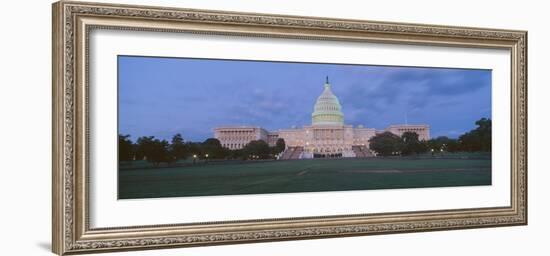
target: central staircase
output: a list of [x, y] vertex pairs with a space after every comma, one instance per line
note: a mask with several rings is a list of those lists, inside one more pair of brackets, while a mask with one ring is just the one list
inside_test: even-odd
[[288, 147], [280, 158], [282, 160], [299, 159], [303, 151], [303, 147]]

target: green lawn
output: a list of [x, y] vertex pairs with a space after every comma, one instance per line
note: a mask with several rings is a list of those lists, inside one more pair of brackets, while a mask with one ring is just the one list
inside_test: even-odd
[[376, 158], [372, 159], [319, 159], [259, 162], [202, 164], [168, 168], [147, 168], [119, 169], [119, 199], [197, 196], [249, 194], [327, 191], [361, 190], [376, 189], [434, 187], [485, 185], [491, 185], [491, 159], [467, 159], [455, 158], [439, 159], [435, 158], [411, 159], [387, 159]]

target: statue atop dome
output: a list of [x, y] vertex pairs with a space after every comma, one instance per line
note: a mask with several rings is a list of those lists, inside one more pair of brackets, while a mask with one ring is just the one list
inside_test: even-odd
[[324, 86], [324, 90], [318, 98], [316, 102], [314, 107], [314, 111], [312, 114], [312, 125], [315, 126], [323, 125], [336, 126], [344, 126], [344, 116], [341, 110], [341, 106], [337, 97], [333, 93], [331, 89], [331, 85], [327, 76]]

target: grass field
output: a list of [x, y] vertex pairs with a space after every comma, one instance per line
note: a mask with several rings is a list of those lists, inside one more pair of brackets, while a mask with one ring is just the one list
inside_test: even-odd
[[491, 185], [491, 159], [385, 159], [375, 158], [373, 159], [320, 159], [258, 162], [201, 164], [187, 166], [164, 168], [149, 168], [119, 169], [119, 199], [196, 196], [250, 194], [302, 192], [408, 188], [486, 185]]

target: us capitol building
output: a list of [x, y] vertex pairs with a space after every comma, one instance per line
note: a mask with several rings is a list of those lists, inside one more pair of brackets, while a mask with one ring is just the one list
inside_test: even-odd
[[430, 140], [430, 126], [423, 124], [413, 125], [409, 124], [399, 125], [391, 125], [383, 130], [377, 130], [373, 128], [367, 128], [360, 125], [356, 127], [344, 124], [344, 117], [339, 100], [333, 93], [327, 76], [323, 91], [316, 101], [312, 115], [312, 124], [301, 128], [281, 129], [274, 131], [268, 131], [260, 127], [250, 126], [230, 126], [218, 127], [214, 129], [214, 137], [220, 141], [223, 147], [234, 150], [242, 148], [252, 140], [265, 140], [270, 146], [274, 146], [279, 138], [285, 139], [286, 148], [279, 159], [294, 159], [328, 157], [367, 157], [375, 155], [369, 148], [369, 139], [379, 133], [388, 131], [399, 136], [408, 131], [417, 133], [420, 140]]

